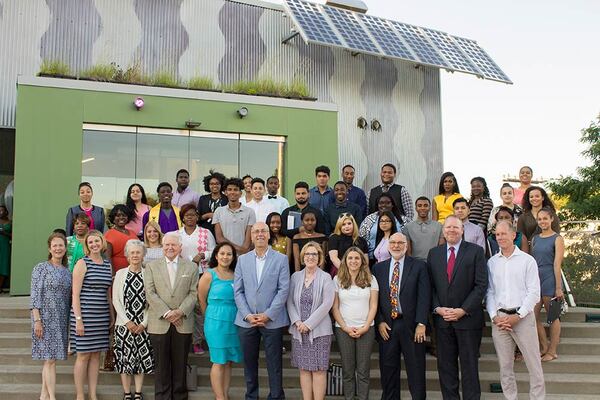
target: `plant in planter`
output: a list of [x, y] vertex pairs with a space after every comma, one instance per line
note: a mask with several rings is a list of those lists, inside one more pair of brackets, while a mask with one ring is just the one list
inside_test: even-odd
[[92, 80], [109, 82], [115, 80], [115, 76], [119, 70], [119, 66], [117, 66], [115, 62], [108, 64], [99, 64], [95, 65], [88, 69], [84, 71], [80, 74], [80, 78], [88, 79]]
[[38, 73], [38, 76], [50, 76], [63, 77], [74, 78], [71, 71], [69, 66], [65, 63], [61, 61], [55, 60], [43, 60]]
[[150, 79], [142, 73], [141, 64], [137, 61], [136, 61], [124, 70], [118, 66], [116, 73], [113, 77], [114, 82], [123, 83], [147, 85], [150, 83]]
[[294, 79], [287, 89], [285, 93], [286, 97], [297, 98], [306, 98], [310, 97], [310, 96], [307, 84], [303, 81], [299, 79]]
[[166, 87], [171, 88], [180, 88], [181, 86], [174, 74], [166, 71], [160, 71], [151, 76], [150, 81], [152, 86]]
[[189, 80], [188, 83], [187, 87], [190, 89], [201, 90], [216, 90], [218, 89], [211, 78], [207, 77], [203, 77], [202, 76], [198, 77], [194, 77]]

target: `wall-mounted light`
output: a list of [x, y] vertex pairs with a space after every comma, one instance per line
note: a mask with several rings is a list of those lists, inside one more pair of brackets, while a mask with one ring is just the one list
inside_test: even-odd
[[241, 108], [237, 110], [237, 113], [240, 118], [244, 118], [248, 115], [249, 111], [247, 107], [241, 107]]
[[199, 127], [201, 124], [201, 122], [194, 121], [190, 119], [186, 121], [185, 124], [186, 127], [192, 129]]
[[368, 124], [367, 120], [363, 117], [359, 117], [357, 120], [357, 127], [359, 127], [361, 129], [366, 129], [368, 125]]
[[374, 131], [380, 131], [382, 127], [380, 122], [376, 119], [373, 119], [371, 122], [371, 129]]
[[144, 107], [144, 99], [141, 97], [136, 97], [133, 103], [138, 112], [139, 111]]

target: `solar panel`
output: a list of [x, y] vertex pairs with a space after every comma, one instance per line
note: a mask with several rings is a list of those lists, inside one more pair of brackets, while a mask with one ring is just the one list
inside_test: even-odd
[[481, 74], [477, 68], [461, 51], [448, 34], [427, 28], [422, 28], [428, 37], [435, 45], [454, 70], [477, 74]]
[[482, 73], [484, 77], [489, 79], [503, 82], [512, 83], [510, 80], [491, 58], [475, 41], [459, 37], [453, 37], [459, 46], [467, 55]]
[[391, 24], [398, 32], [419, 58], [423, 62], [428, 64], [437, 66], [448, 67], [448, 65], [438, 52], [427, 40], [425, 36], [418, 27], [395, 21], [390, 21]]
[[343, 48], [355, 52], [399, 59], [451, 70], [473, 74], [484, 78], [508, 83], [512, 83], [506, 75], [481, 47], [473, 40], [452, 36], [447, 33], [363, 14], [339, 8], [313, 3], [303, 0], [285, 0], [284, 6], [299, 33], [306, 42]]
[[322, 44], [331, 45], [344, 46], [337, 34], [331, 27], [322, 13], [317, 4], [296, 0], [286, 0], [286, 4], [290, 8], [292, 17], [295, 21], [295, 25], [299, 28], [305, 39]]
[[363, 24], [372, 35], [386, 55], [408, 60], [419, 61], [411, 52], [408, 47], [404, 44], [400, 38], [389, 25], [387, 20], [363, 14], [360, 14]]
[[355, 13], [333, 7], [324, 7], [325, 12], [346, 43], [351, 49], [373, 53], [380, 55], [381, 53], [369, 35], [359, 23]]

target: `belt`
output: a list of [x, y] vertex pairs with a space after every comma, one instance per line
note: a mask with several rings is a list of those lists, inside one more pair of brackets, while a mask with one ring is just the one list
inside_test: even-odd
[[515, 307], [517, 308], [506, 309], [502, 308], [498, 309], [498, 312], [501, 312], [508, 315], [513, 315], [518, 313], [519, 307]]

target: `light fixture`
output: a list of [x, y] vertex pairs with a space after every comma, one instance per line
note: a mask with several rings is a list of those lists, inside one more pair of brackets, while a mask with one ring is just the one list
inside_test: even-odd
[[243, 118], [247, 116], [249, 112], [249, 111], [247, 107], [241, 107], [241, 108], [237, 110], [237, 114], [238, 114], [240, 118]]
[[95, 159], [95, 157], [91, 157], [89, 158], [83, 159], [81, 162], [82, 164], [96, 160]]
[[359, 117], [357, 120], [357, 127], [359, 127], [361, 129], [366, 129], [368, 125], [368, 124], [367, 120], [363, 117]]
[[382, 127], [380, 122], [376, 119], [373, 119], [371, 122], [371, 129], [374, 131], [380, 131]]
[[144, 107], [144, 99], [141, 97], [136, 97], [133, 103], [138, 112], [139, 111]]
[[188, 128], [193, 129], [199, 127], [201, 124], [201, 122], [193, 121], [192, 119], [188, 119], [190, 120], [185, 121], [185, 126]]

